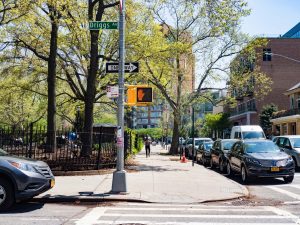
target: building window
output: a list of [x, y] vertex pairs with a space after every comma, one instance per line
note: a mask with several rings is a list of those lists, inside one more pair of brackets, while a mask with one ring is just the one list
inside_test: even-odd
[[263, 61], [271, 61], [272, 60], [271, 49], [270, 48], [266, 48], [264, 49], [263, 50]]
[[291, 102], [290, 109], [294, 109], [295, 108], [294, 105], [294, 96], [291, 96]]

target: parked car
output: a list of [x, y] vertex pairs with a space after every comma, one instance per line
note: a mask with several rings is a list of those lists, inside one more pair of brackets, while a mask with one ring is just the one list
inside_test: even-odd
[[233, 126], [231, 130], [231, 134], [230, 138], [233, 139], [255, 139], [259, 138], [266, 139], [266, 137], [261, 127], [257, 125], [244, 125], [240, 126]]
[[242, 182], [247, 183], [251, 178], [260, 177], [271, 177], [273, 178], [282, 177], [287, 184], [293, 181], [295, 171], [294, 162], [291, 156], [280, 150], [278, 146], [273, 142], [269, 140], [257, 139], [249, 139], [247, 140], [242, 140], [237, 142], [233, 145], [231, 150], [227, 155], [229, 160], [227, 166], [227, 172], [229, 176], [235, 172], [241, 174]]
[[0, 149], [0, 210], [6, 210], [10, 208], [14, 203], [19, 201], [29, 199], [46, 191], [53, 187], [55, 183], [54, 177], [49, 167], [45, 162], [24, 158], [9, 155], [4, 151]]
[[211, 156], [210, 165], [212, 169], [215, 166], [219, 167], [220, 172], [224, 172], [224, 170], [226, 170], [228, 159], [227, 160], [227, 155], [231, 149], [234, 143], [238, 141], [237, 139], [221, 139], [215, 141], [211, 149]]
[[185, 156], [188, 157], [189, 155], [189, 149], [192, 148], [193, 140], [192, 138], [188, 138], [185, 142], [184, 147]]
[[211, 155], [211, 149], [213, 145], [213, 142], [211, 141], [209, 142], [203, 142], [198, 148], [196, 152], [196, 161], [199, 162], [205, 166], [208, 166], [210, 161]]
[[279, 147], [282, 150], [291, 156], [292, 156], [293, 159], [296, 167], [300, 167], [300, 135], [289, 135], [285, 136], [277, 136], [275, 140], [275, 142]]
[[[196, 151], [202, 143], [206, 142], [210, 142], [214, 141], [210, 138], [194, 138], [194, 150], [196, 154]], [[191, 137], [191, 144], [188, 145], [187, 150], [188, 148], [188, 153], [187, 153], [188, 158], [192, 158], [193, 152], [193, 140]]]

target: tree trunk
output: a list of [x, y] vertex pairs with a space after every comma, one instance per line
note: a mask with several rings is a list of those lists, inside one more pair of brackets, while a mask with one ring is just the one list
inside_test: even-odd
[[[81, 156], [85, 157], [89, 157], [91, 155], [92, 151], [93, 137], [92, 139], [93, 129], [93, 116], [94, 104], [96, 92], [96, 78], [99, 65], [98, 52], [98, 46], [99, 30], [90, 30], [91, 38], [91, 44], [90, 55], [91, 55], [89, 68], [88, 72], [87, 83], [87, 90], [85, 98], [84, 124], [83, 135], [83, 144], [82, 149]], [[96, 21], [101, 21], [104, 9], [103, 1], [99, 1], [98, 9], [96, 16]], [[89, 13], [88, 11], [89, 20], [92, 21], [93, 19], [93, 5], [91, 1], [89, 1]]]
[[57, 48], [58, 26], [56, 18], [54, 16], [50, 16], [51, 18], [51, 30], [50, 51], [48, 63], [48, 75], [47, 79], [48, 85], [48, 104], [47, 125], [47, 150], [50, 152], [54, 152], [54, 151], [56, 147], [56, 64]]
[[178, 112], [174, 112], [174, 118], [173, 129], [173, 133], [171, 147], [169, 153], [173, 155], [176, 154], [178, 154], [179, 140], [179, 128], [180, 114]]

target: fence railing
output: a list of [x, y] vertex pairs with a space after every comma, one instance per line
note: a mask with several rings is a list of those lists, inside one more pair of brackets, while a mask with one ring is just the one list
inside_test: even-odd
[[[92, 149], [88, 157], [83, 157], [82, 154], [83, 149], [82, 146], [82, 138], [84, 133], [80, 132], [75, 132], [71, 130], [65, 131], [56, 131], [56, 138], [57, 146], [52, 151], [47, 144], [47, 133], [46, 129], [29, 126], [21, 130], [11, 129], [6, 127], [4, 128], [0, 128], [0, 148], [12, 155], [31, 158], [33, 159], [45, 161], [50, 166], [53, 171], [65, 171], [88, 170], [94, 170], [104, 168], [113, 168], [116, 166], [117, 154], [116, 138], [114, 133], [94, 132], [93, 135], [93, 140]], [[124, 144], [125, 146], [124, 151], [125, 159], [132, 151], [131, 133], [125, 133]]]

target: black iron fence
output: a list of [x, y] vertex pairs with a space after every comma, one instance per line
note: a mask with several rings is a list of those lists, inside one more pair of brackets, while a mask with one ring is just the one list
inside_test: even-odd
[[[117, 154], [117, 150], [115, 133], [95, 132], [93, 134], [93, 143], [91, 152], [89, 152], [88, 156], [82, 157], [82, 138], [84, 133], [70, 130], [64, 130], [56, 131], [56, 139], [57, 145], [54, 151], [47, 145], [47, 132], [45, 128], [28, 126], [26, 128], [19, 130], [4, 127], [0, 128], [0, 148], [13, 155], [30, 158], [47, 162], [53, 171], [65, 171], [88, 170], [94, 170], [104, 168], [113, 168], [116, 166]], [[132, 137], [131, 133], [126, 132], [124, 142], [125, 146], [124, 151], [125, 158], [132, 153], [132, 148], [133, 148], [131, 139]]]

